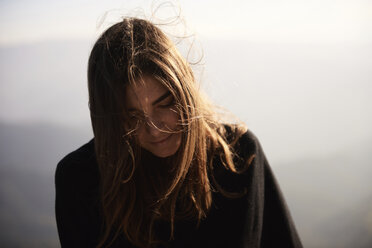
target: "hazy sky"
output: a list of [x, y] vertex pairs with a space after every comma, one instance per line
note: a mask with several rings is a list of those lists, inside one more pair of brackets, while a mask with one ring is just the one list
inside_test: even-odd
[[[303, 227], [308, 226], [307, 233], [320, 232], [330, 239], [343, 235], [346, 240], [368, 217], [354, 218], [362, 205], [364, 210], [370, 205], [357, 201], [366, 195], [370, 198], [368, 177], [371, 164], [369, 155], [372, 145], [372, 0], [182, 0], [174, 4], [182, 9], [181, 15], [185, 18], [188, 34], [195, 33], [204, 52], [205, 67], [195, 67], [197, 76], [204, 70], [200, 77], [204, 88], [215, 102], [229, 110], [246, 123], [259, 139], [274, 170], [287, 167], [287, 175], [294, 175], [279, 181], [285, 190], [295, 192], [290, 200], [303, 208]], [[156, 6], [165, 1], [131, 0], [0, 0], [0, 123], [23, 127], [34, 125], [41, 128], [58, 126], [69, 132], [77, 129], [83, 141], [88, 141], [92, 134], [82, 131], [91, 130], [88, 105], [87, 80], [86, 72], [89, 53], [94, 41], [104, 28], [117, 21], [124, 15], [133, 15], [151, 18]], [[22, 143], [31, 142], [35, 148], [20, 154], [18, 147], [7, 155], [33, 161], [43, 160], [43, 155], [35, 157], [32, 151], [40, 149], [37, 139], [28, 140], [28, 133], [21, 131]], [[166, 3], [155, 15], [164, 19], [177, 15], [177, 8], [169, 8]], [[54, 144], [60, 143], [63, 133], [49, 137], [51, 150], [55, 149]], [[335, 236], [323, 231], [329, 229], [340, 230], [340, 222], [349, 227]], [[23, 182], [17, 182], [10, 179], [17, 188], [3, 188], [13, 194]], [[350, 213], [339, 215], [337, 210], [352, 205]], [[309, 222], [319, 222], [319, 228], [308, 227]], [[308, 236], [310, 240], [320, 241], [316, 237]], [[184, 25], [175, 30], [182, 33]], [[325, 215], [316, 216], [326, 208]], [[353, 217], [355, 225], [347, 223]], [[6, 136], [6, 130], [0, 130]], [[51, 169], [55, 164], [48, 164]]]
[[[362, 142], [369, 142], [372, 138], [372, 74], [370, 69], [372, 64], [372, 2], [365, 0], [305, 0], [235, 1], [204, 1], [189, 0], [176, 3], [176, 7], [170, 8], [166, 4], [155, 14], [163, 20], [176, 15], [178, 6], [182, 9], [181, 15], [185, 17], [188, 33], [195, 33], [203, 46], [205, 65], [204, 84], [213, 100], [234, 113], [251, 127], [260, 137], [271, 157], [285, 159], [296, 153], [300, 156], [308, 154], [326, 154]], [[127, 14], [146, 17], [159, 22], [151, 16], [160, 1], [95, 1], [89, 0], [61, 1], [42, 0], [28, 1], [13, 1], [1, 0], [0, 8], [0, 120], [15, 123], [53, 122], [60, 125], [89, 126], [89, 114], [87, 105], [86, 70], [88, 55], [93, 42], [103, 29]], [[183, 26], [175, 31], [183, 31]]]
[[[232, 39], [241, 39], [264, 42], [316, 42], [321, 43], [344, 42], [367, 43], [372, 41], [372, 2], [368, 0], [267, 0], [240, 0], [227, 1], [215, 0], [189, 0], [175, 2], [182, 10], [182, 15], [186, 17], [188, 26], [197, 33], [205, 36]], [[0, 44], [10, 44], [55, 39], [70, 39], [95, 37], [100, 31], [96, 26], [100, 19], [108, 11], [106, 23], [115, 20], [128, 13], [139, 13], [141, 8], [146, 16], [150, 16], [153, 11], [160, 1], [154, 1], [108, 0], [104, 1], [92, 0], [68, 0], [63, 1], [53, 0], [1, 0], [0, 5]], [[169, 17], [169, 8], [162, 9]]]

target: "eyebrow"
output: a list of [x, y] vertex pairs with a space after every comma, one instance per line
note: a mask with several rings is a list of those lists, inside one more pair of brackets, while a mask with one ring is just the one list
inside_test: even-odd
[[[157, 104], [168, 97], [169, 95], [170, 97], [171, 93], [172, 92], [168, 91], [166, 92], [154, 101], [152, 102], [152, 106], [153, 106]], [[134, 108], [129, 108], [128, 111], [135, 111], [138, 109]]]

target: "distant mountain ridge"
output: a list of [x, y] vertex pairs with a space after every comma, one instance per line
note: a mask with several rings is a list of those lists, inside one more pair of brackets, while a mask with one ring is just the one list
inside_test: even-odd
[[[328, 157], [313, 157], [281, 164], [273, 160], [271, 164], [286, 198], [305, 247], [370, 247], [372, 243], [372, 183], [369, 179], [372, 172], [370, 149], [372, 142], [367, 143], [358, 147], [350, 145], [350, 149], [339, 154], [332, 154]], [[62, 157], [87, 142], [92, 138], [91, 128], [69, 128], [46, 123], [29, 125], [0, 123], [0, 247], [59, 247], [54, 214], [54, 174], [55, 166]]]
[[91, 131], [87, 128], [68, 128], [45, 123], [39, 124], [28, 125], [0, 123], [0, 243], [0, 247], [59, 247], [57, 232], [54, 214], [54, 170], [59, 160], [69, 152], [77, 148], [92, 137]]

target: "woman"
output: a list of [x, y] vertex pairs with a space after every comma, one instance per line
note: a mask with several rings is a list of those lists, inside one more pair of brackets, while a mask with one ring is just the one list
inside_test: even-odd
[[94, 45], [89, 59], [88, 74], [89, 101], [94, 137], [90, 142], [68, 155], [58, 164], [56, 172], [56, 215], [61, 247], [302, 247], [281, 193], [257, 139], [253, 134], [241, 125], [223, 125], [217, 121], [217, 116], [198, 90], [191, 68], [172, 43], [159, 28], [148, 21], [134, 18], [127, 18], [106, 30]]

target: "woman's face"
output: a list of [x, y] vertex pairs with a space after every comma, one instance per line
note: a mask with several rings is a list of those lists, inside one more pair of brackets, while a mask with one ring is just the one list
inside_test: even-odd
[[180, 146], [182, 133], [181, 135], [179, 124], [179, 114], [176, 110], [173, 96], [170, 91], [154, 78], [150, 76], [145, 76], [140, 80], [144, 81], [138, 83], [134, 86], [128, 86], [126, 93], [126, 104], [129, 114], [129, 122], [130, 126], [135, 127], [135, 133], [140, 146], [158, 157], [168, 157], [176, 153]]

